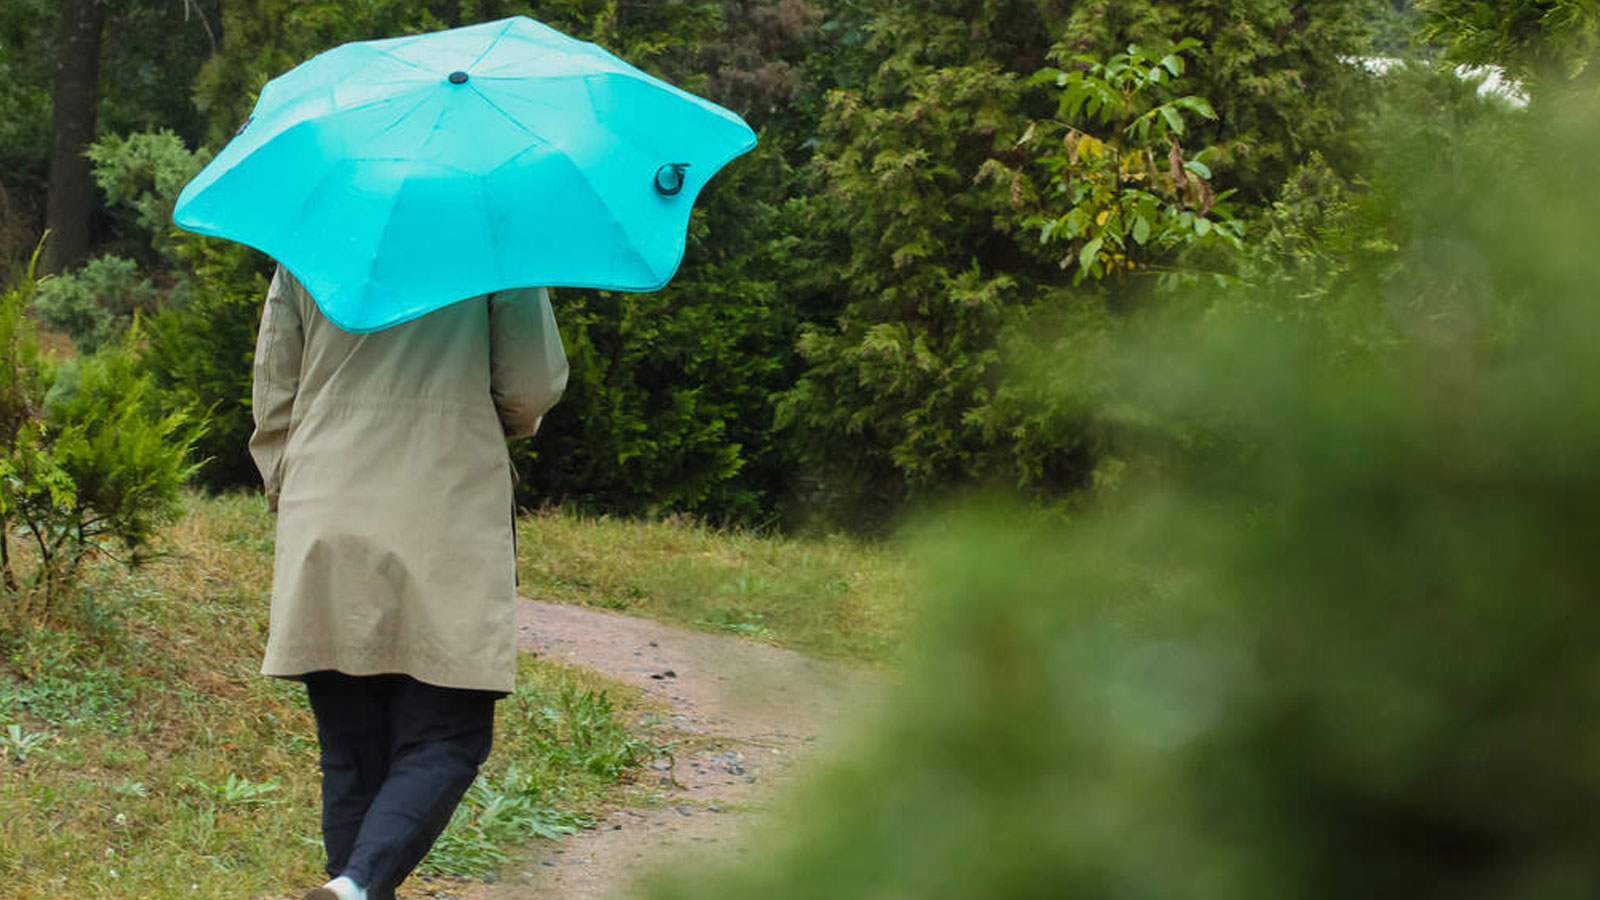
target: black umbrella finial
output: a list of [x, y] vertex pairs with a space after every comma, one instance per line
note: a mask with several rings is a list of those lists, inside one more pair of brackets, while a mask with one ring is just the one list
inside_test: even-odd
[[656, 190], [664, 196], [672, 196], [681, 192], [685, 182], [685, 173], [690, 164], [686, 163], [670, 163], [660, 167], [656, 172], [654, 182]]
[[449, 74], [448, 79], [450, 83], [458, 85], [466, 83], [470, 76], [464, 71], [458, 70]]

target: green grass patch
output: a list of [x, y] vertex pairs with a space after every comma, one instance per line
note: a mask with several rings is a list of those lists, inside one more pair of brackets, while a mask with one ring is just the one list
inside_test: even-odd
[[564, 511], [547, 511], [524, 517], [519, 524], [519, 570], [524, 594], [537, 598], [625, 611], [675, 623], [763, 640], [827, 657], [875, 661], [886, 659], [896, 644], [907, 609], [911, 575], [895, 544], [868, 544], [841, 537], [793, 539], [737, 530], [719, 530], [682, 520], [642, 521], [587, 517]]
[[[248, 898], [294, 896], [320, 876], [318, 769], [313, 723], [301, 685], [256, 674], [266, 629], [273, 521], [258, 497], [191, 499], [188, 518], [170, 530], [168, 555], [132, 574], [109, 568], [92, 572], [84, 590], [24, 634], [0, 634], [0, 893], [10, 900], [57, 900], [71, 895], [135, 898]], [[636, 722], [644, 712], [640, 694], [588, 673], [525, 657], [516, 695], [499, 705], [495, 751], [426, 869], [436, 874], [479, 875], [502, 863], [507, 849], [530, 837], [583, 827], [589, 813], [638, 788], [628, 782], [638, 766], [660, 750]]]
[[[636, 689], [610, 683], [593, 674], [524, 656], [519, 662], [519, 692], [498, 705], [495, 751], [455, 814], [452, 823], [418, 871], [432, 875], [481, 876], [507, 863], [516, 846], [534, 838], [552, 838], [577, 831], [593, 822], [589, 812], [619, 799], [635, 770], [669, 749], [624, 723], [625, 718], [637, 720], [644, 701]], [[620, 710], [614, 701], [616, 695], [626, 699]]]

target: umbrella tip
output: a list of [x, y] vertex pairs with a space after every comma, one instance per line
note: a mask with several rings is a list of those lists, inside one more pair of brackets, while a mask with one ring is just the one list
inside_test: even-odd
[[470, 77], [465, 71], [457, 70], [449, 74], [448, 79], [450, 83], [458, 85], [466, 83]]
[[684, 186], [686, 169], [690, 167], [688, 163], [670, 163], [660, 167], [656, 172], [654, 182], [656, 190], [664, 196], [671, 196], [680, 193]]

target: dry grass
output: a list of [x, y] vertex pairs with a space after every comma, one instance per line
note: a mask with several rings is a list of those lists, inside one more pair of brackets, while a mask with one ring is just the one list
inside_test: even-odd
[[[278, 897], [307, 885], [320, 874], [318, 780], [313, 724], [299, 685], [256, 675], [264, 635], [271, 564], [271, 518], [256, 496], [190, 500], [188, 517], [170, 531], [169, 555], [132, 575], [106, 568], [92, 573], [83, 593], [25, 635], [0, 636], [0, 894], [10, 900], [58, 900], [63, 897], [224, 898]], [[524, 771], [537, 770], [542, 791], [569, 812], [597, 806], [623, 787], [538, 757], [519, 715], [502, 715], [496, 749], [485, 772], [492, 777], [514, 762]], [[527, 658], [523, 662], [519, 702], [538, 703], [567, 691], [608, 690], [627, 719], [637, 713], [637, 695], [583, 673]]]
[[[251, 896], [303, 880], [315, 865], [316, 773], [312, 725], [296, 686], [255, 675], [271, 563], [266, 519], [249, 499], [196, 503], [191, 515], [170, 535], [172, 555], [129, 577], [107, 569], [92, 574], [85, 593], [33, 632], [7, 641], [9, 678], [0, 681], [0, 720], [13, 721], [25, 731], [54, 735], [21, 761], [0, 768], [0, 869], [9, 884], [5, 895], [23, 900], [73, 895], [135, 897]], [[241, 781], [278, 785], [250, 798], [239, 797]]]
[[62, 360], [75, 358], [77, 354], [76, 346], [72, 338], [66, 333], [50, 329], [44, 326], [38, 326], [36, 335], [41, 351]]
[[651, 522], [586, 517], [552, 510], [523, 518], [519, 528], [519, 567], [523, 593], [539, 598], [621, 610], [705, 629], [741, 634], [828, 657], [875, 661], [885, 659], [896, 646], [907, 609], [911, 579], [909, 567], [896, 544], [867, 544], [838, 537], [819, 540], [787, 539], [743, 531], [721, 531], [680, 520]]

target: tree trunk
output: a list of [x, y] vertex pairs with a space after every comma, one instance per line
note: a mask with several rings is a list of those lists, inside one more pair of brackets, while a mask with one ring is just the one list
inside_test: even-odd
[[46, 272], [59, 272], [80, 263], [88, 251], [90, 222], [97, 200], [90, 162], [84, 154], [96, 133], [100, 47], [105, 15], [104, 0], [64, 0], [61, 5], [62, 35], [60, 61], [54, 88], [53, 130], [45, 226], [50, 230], [45, 257]]

